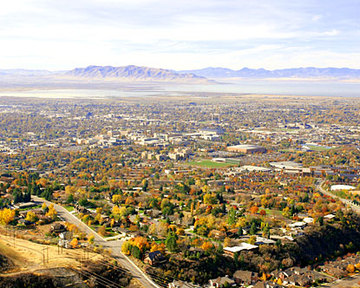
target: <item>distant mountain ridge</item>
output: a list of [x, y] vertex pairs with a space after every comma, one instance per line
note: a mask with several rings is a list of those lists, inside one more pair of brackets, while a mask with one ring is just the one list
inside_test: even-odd
[[349, 79], [360, 78], [360, 69], [342, 68], [318, 68], [314, 67], [298, 68], [281, 69], [271, 70], [267, 70], [262, 68], [258, 69], [243, 68], [239, 70], [233, 70], [228, 68], [216, 67], [210, 67], [196, 70], [187, 70], [177, 71], [180, 73], [191, 73], [208, 78], [237, 78], [235, 77], [244, 78], [332, 78]]
[[51, 75], [59, 72], [54, 72], [46, 70], [39, 70], [21, 69], [0, 69], [0, 75], [13, 76], [11, 75], [26, 76], [40, 76]]
[[163, 80], [167, 81], [180, 80], [206, 80], [206, 78], [202, 76], [198, 76], [192, 73], [180, 73], [172, 70], [157, 68], [143, 67], [131, 65], [119, 67], [107, 66], [89, 66], [85, 68], [76, 68], [72, 70], [65, 73], [64, 75], [67, 76], [79, 78], [85, 78], [108, 79], [118, 79], [120, 78], [134, 80]]
[[110, 66], [98, 66], [93, 65], [83, 68], [76, 68], [71, 70], [63, 71], [34, 70], [26, 69], [0, 69], [0, 77], [3, 79], [28, 79], [43, 78], [48, 80], [63, 79], [80, 80], [84, 79], [105, 80], [148, 81], [193, 82], [215, 82], [211, 79], [241, 78], [260, 79], [270, 78], [277, 79], [285, 78], [324, 79], [337, 79], [341, 80], [352, 79], [360, 79], [360, 69], [342, 68], [320, 68], [312, 67], [269, 70], [262, 68], [258, 69], [244, 68], [237, 70], [219, 67], [211, 67], [195, 70], [174, 70], [131, 65], [118, 67]]

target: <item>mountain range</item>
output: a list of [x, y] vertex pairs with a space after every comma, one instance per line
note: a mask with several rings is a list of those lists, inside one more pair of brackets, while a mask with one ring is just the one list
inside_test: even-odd
[[311, 78], [332, 78], [347, 79], [360, 78], [360, 69], [340, 68], [318, 68], [314, 67], [298, 68], [281, 69], [273, 70], [267, 70], [262, 68], [258, 69], [243, 68], [239, 70], [234, 70], [226, 68], [218, 67], [209, 67], [204, 69], [194, 70], [183, 70], [177, 72], [184, 73], [192, 73], [196, 75], [201, 76], [208, 78]]
[[340, 68], [318, 68], [314, 67], [267, 70], [262, 68], [258, 69], [243, 68], [239, 70], [234, 70], [227, 68], [215, 67], [211, 67], [195, 70], [184, 70], [178, 71], [158, 68], [154, 68], [139, 66], [130, 65], [121, 67], [105, 66], [90, 66], [83, 68], [76, 68], [72, 70], [64, 71], [33, 70], [19, 69], [0, 69], [0, 79], [34, 79], [43, 78], [46, 80], [64, 80], [68, 79], [73, 80], [87, 80], [91, 79], [98, 80], [127, 81], [157, 81], [180, 82], [188, 82], [192, 83], [197, 82], [203, 83], [212, 81], [208, 79], [243, 78], [252, 78], [259, 79], [272, 78], [277, 79], [281, 78], [306, 79], [360, 79], [360, 69]]
[[205, 77], [199, 76], [194, 74], [190, 72], [184, 72], [180, 73], [176, 72], [176, 71], [158, 68], [141, 67], [139, 66], [130, 65], [128, 66], [117, 67], [109, 66], [89, 66], [85, 68], [76, 68], [72, 70], [65, 73], [64, 75], [79, 78], [111, 79], [119, 79], [142, 80], [162, 80], [172, 81], [183, 80], [206, 80]]

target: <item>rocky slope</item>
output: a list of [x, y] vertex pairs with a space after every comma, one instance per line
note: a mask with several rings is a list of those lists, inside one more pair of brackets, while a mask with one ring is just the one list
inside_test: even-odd
[[108, 66], [89, 66], [85, 68], [76, 68], [63, 74], [66, 76], [78, 78], [108, 79], [117, 79], [140, 80], [170, 81], [176, 81], [199, 80], [206, 81], [205, 77], [199, 76], [192, 73], [179, 73], [171, 70], [156, 68], [142, 67], [131, 65], [127, 66], [118, 67]]

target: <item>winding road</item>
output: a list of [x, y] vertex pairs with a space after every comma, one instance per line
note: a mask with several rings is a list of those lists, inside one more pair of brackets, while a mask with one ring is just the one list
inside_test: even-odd
[[342, 203], [352, 208], [353, 211], [360, 215], [360, 206], [359, 206], [355, 204], [351, 201], [347, 199], [344, 199], [333, 194], [322, 187], [325, 182], [326, 181], [322, 181], [317, 184], [317, 189], [322, 193], [326, 195], [335, 199], [339, 199]]
[[55, 209], [57, 212], [59, 217], [63, 218], [67, 222], [74, 224], [82, 231], [88, 234], [94, 235], [94, 239], [97, 244], [112, 251], [112, 257], [116, 259], [120, 265], [128, 270], [131, 275], [135, 278], [146, 288], [161, 288], [153, 281], [138, 267], [126, 255], [121, 252], [121, 247], [123, 243], [123, 240], [107, 241], [100, 235], [81, 221], [62, 206], [57, 204], [38, 197], [33, 195], [32, 194], [32, 199], [34, 202], [45, 203], [48, 205], [53, 204]]

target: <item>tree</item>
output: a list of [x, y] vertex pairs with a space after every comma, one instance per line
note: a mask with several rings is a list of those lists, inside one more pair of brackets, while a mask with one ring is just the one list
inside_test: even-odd
[[43, 213], [46, 213], [48, 210], [48, 208], [45, 202], [44, 202], [41, 207], [41, 208], [43, 211]]
[[106, 235], [106, 227], [105, 226], [100, 226], [102, 227], [99, 227], [97, 232], [99, 232], [97, 233], [103, 237]]
[[185, 230], [182, 228], [177, 228], [176, 233], [178, 235], [184, 235], [185, 234]]
[[248, 243], [254, 245], [256, 241], [256, 236], [254, 235], [250, 237], [248, 241]]
[[239, 267], [239, 253], [237, 252], [235, 252], [233, 256], [234, 262], [235, 262], [235, 266], [236, 268]]
[[74, 202], [74, 198], [73, 194], [70, 194], [67, 199], [66, 202], [66, 204], [70, 204]]
[[231, 239], [228, 237], [227, 236], [224, 240], [224, 247], [229, 247], [231, 243]]
[[126, 207], [122, 207], [120, 208], [116, 205], [115, 205], [112, 210], [112, 214], [116, 217], [122, 218], [128, 215], [128, 209], [127, 211]]
[[155, 223], [154, 223], [150, 225], [148, 231], [149, 234], [151, 235], [155, 235], [157, 232], [157, 227]]
[[14, 210], [7, 208], [2, 209], [4, 210], [0, 210], [0, 223], [4, 225], [7, 225], [14, 220], [15, 216], [15, 210]]
[[162, 214], [166, 216], [174, 214], [173, 207], [173, 206], [170, 202], [170, 205], [166, 206], [162, 209]]
[[258, 212], [259, 208], [256, 206], [252, 206], [250, 209], [250, 213], [252, 214], [256, 214]]
[[96, 221], [101, 225], [103, 221], [102, 215], [99, 213], [97, 215], [96, 213], [95, 220]]
[[[150, 245], [146, 238], [141, 236], [138, 236], [134, 238], [131, 241], [132, 246], [136, 247], [139, 249], [140, 253], [141, 254], [137, 257], [137, 256], [132, 254], [134, 257], [141, 259], [146, 250], [150, 248]], [[135, 252], [136, 253], [137, 253], [136, 249]], [[132, 252], [133, 254], [133, 251]]]
[[26, 216], [25, 220], [33, 223], [39, 220], [38, 219], [38, 218], [36, 214], [32, 211], [28, 211]]
[[53, 204], [52, 204], [48, 207], [48, 211], [45, 216], [49, 217], [53, 220], [55, 220], [57, 216], [57, 211], [55, 209]]
[[257, 229], [256, 224], [257, 223], [253, 222], [250, 228], [249, 233], [251, 235], [255, 235], [257, 233]]
[[170, 231], [165, 241], [166, 248], [171, 252], [175, 252], [177, 249], [177, 237], [175, 233]]
[[216, 195], [208, 193], [204, 195], [203, 200], [205, 204], [216, 204], [217, 200]]
[[112, 202], [116, 204], [120, 204], [122, 200], [122, 195], [121, 195], [116, 194], [112, 196]]
[[73, 238], [71, 242], [70, 243], [70, 244], [72, 248], [76, 248], [78, 245], [78, 239], [77, 238]]
[[131, 252], [131, 246], [130, 241], [125, 241], [122, 245], [121, 249], [124, 254], [129, 255]]
[[210, 241], [207, 241], [203, 242], [203, 243], [201, 247], [205, 252], [207, 252], [211, 251], [214, 247], [214, 246]]
[[352, 264], [348, 264], [346, 268], [346, 270], [350, 273], [354, 273], [355, 271], [355, 266]]
[[232, 207], [229, 212], [228, 217], [228, 224], [231, 225], [235, 224], [236, 220], [236, 210]]
[[145, 193], [148, 189], [148, 181], [149, 180], [145, 179], [142, 181], [143, 187], [142, 185], [142, 189]]
[[142, 254], [140, 249], [136, 246], [132, 246], [131, 253], [132, 256], [138, 259], [141, 259], [141, 254]]
[[25, 202], [30, 202], [31, 200], [31, 194], [29, 189], [28, 191], [24, 193], [23, 200]]
[[320, 226], [323, 226], [324, 224], [324, 218], [321, 216], [317, 218], [316, 222], [318, 222]]
[[156, 244], [158, 243], [154, 242], [151, 245], [151, 247], [150, 252], [159, 251], [163, 253], [165, 252], [165, 247], [164, 243]]
[[217, 248], [217, 253], [219, 254], [223, 254], [224, 252], [223, 247], [224, 246], [220, 243]]
[[92, 235], [89, 235], [88, 239], [88, 243], [92, 245], [94, 243], [94, 239], [95, 239], [94, 235], [90, 234]]

